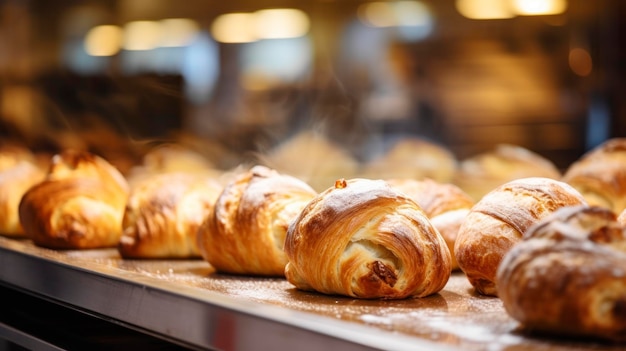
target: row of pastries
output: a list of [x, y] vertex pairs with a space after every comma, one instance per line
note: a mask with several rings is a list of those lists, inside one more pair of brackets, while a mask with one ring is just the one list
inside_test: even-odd
[[[447, 149], [423, 140], [400, 140], [384, 154], [361, 164], [327, 141], [309, 133], [258, 158], [258, 163], [223, 171], [190, 150], [169, 146], [154, 148], [128, 174], [122, 174], [104, 158], [85, 151], [65, 150], [44, 161], [20, 147], [0, 150], [1, 230], [4, 235], [31, 238], [36, 245], [53, 249], [86, 249], [115, 247], [124, 259], [203, 258], [219, 272], [227, 274], [284, 277], [298, 289], [369, 299], [396, 299], [429, 296], [443, 290], [453, 271], [463, 272], [478, 294], [502, 298], [507, 313], [532, 329], [594, 336], [622, 342], [626, 340], [626, 139], [612, 139], [581, 156], [562, 174], [549, 160], [518, 146], [500, 145], [490, 152], [457, 162]], [[564, 296], [567, 301], [585, 300], [546, 309], [548, 303]], [[584, 250], [588, 261], [570, 255], [570, 250]], [[585, 281], [564, 292], [563, 286], [577, 279]], [[549, 273], [556, 268], [559, 261], [559, 274]], [[549, 247], [551, 259], [543, 257]]]

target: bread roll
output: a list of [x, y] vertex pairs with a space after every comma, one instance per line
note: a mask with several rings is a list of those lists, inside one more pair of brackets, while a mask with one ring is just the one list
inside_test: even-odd
[[551, 161], [538, 154], [520, 146], [505, 144], [498, 144], [495, 148], [462, 160], [452, 182], [457, 185], [472, 197], [475, 201], [479, 201], [484, 195], [501, 185], [513, 180], [531, 177], [541, 177], [559, 180], [562, 174]]
[[454, 245], [461, 225], [474, 203], [473, 199], [457, 186], [449, 183], [440, 183], [430, 179], [419, 180], [409, 179], [390, 179], [388, 181], [393, 187], [409, 196], [412, 199], [423, 209], [433, 225], [443, 237], [452, 255], [451, 266], [451, 270], [457, 270], [459, 267], [454, 254]]
[[284, 271], [287, 260], [283, 247], [288, 225], [297, 216], [300, 210], [317, 194], [308, 184], [292, 176], [286, 175], [264, 166], [257, 165], [233, 178], [225, 187], [215, 203], [214, 209], [201, 226], [198, 232], [202, 257], [207, 261], [219, 272], [234, 274], [266, 276], [284, 276]]
[[495, 274], [502, 258], [514, 245], [520, 241], [523, 234], [532, 224], [545, 217], [559, 208], [567, 206], [586, 204], [584, 198], [574, 188], [563, 182], [547, 178], [533, 177], [515, 180], [502, 185], [486, 195], [473, 206], [459, 230], [454, 250], [458, 264], [469, 280], [479, 293], [486, 295], [497, 295], [495, 283]]
[[620, 214], [626, 207], [626, 138], [616, 138], [607, 141], [588, 152], [570, 166], [564, 174], [562, 180], [576, 188], [585, 198], [590, 205], [602, 206], [610, 209], [614, 212]]
[[528, 330], [580, 337], [585, 336], [622, 342], [626, 341], [626, 227], [619, 224], [611, 210], [599, 207], [578, 206], [559, 209], [530, 228], [525, 234], [522, 242], [505, 255], [497, 272], [498, 294], [507, 313], [517, 320]]
[[406, 178], [419, 180], [427, 178], [440, 182], [446, 183], [451, 181], [457, 170], [458, 162], [455, 156], [450, 150], [443, 146], [427, 140], [413, 137], [407, 137], [396, 140], [382, 155], [366, 162], [361, 173], [362, 178], [379, 179]]
[[23, 196], [19, 206], [20, 222], [26, 234], [37, 245], [54, 249], [84, 249], [108, 247], [115, 247], [121, 235], [121, 224], [128, 193], [128, 184], [119, 171], [105, 160], [99, 156], [83, 151], [67, 150], [52, 157], [50, 169], [45, 179], [28, 190]]
[[438, 292], [444, 287], [450, 276], [450, 253], [443, 238], [432, 225], [421, 208], [406, 195], [394, 189], [384, 180], [355, 179], [347, 180], [339, 179], [335, 185], [320, 194], [306, 206], [291, 224], [285, 242], [285, 248], [289, 261], [285, 269], [285, 277], [298, 289], [315, 291], [325, 294], [335, 294], [367, 299], [381, 298], [386, 299], [400, 299], [410, 297], [424, 297]]
[[223, 187], [214, 179], [199, 174], [179, 173], [173, 173], [155, 174], [146, 178], [132, 188], [126, 207], [122, 223], [123, 233], [118, 246], [119, 254], [125, 258], [193, 258], [200, 257], [197, 235], [198, 227], [211, 211]]

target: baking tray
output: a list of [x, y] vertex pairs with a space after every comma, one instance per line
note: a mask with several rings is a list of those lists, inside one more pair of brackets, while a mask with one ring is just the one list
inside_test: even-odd
[[544, 350], [626, 350], [626, 345], [606, 344], [595, 340], [570, 339], [528, 334], [520, 328], [518, 323], [507, 315], [499, 298], [476, 295], [462, 272], [453, 273], [443, 291], [429, 297], [399, 300], [365, 300], [299, 291], [284, 279], [252, 277], [218, 274], [204, 260], [136, 260], [122, 259], [115, 249], [57, 251], [38, 247], [29, 240], [0, 237], [0, 281], [5, 284], [111, 321], [198, 349], [239, 350], [260, 350], [297, 349], [301, 351], [326, 349], [357, 350]]

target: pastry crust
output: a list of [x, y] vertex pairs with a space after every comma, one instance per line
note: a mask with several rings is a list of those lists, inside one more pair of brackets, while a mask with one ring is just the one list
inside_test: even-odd
[[531, 225], [561, 207], [586, 204], [585, 200], [574, 188], [563, 182], [549, 178], [534, 177], [515, 180], [502, 185], [486, 195], [473, 206], [460, 228], [454, 249], [454, 253], [458, 263], [470, 282], [480, 294], [497, 296], [495, 281], [496, 271], [503, 256], [516, 244], [520, 241], [523, 234]]
[[605, 142], [588, 152], [570, 166], [564, 174], [562, 180], [573, 186], [586, 198], [587, 202], [591, 205], [606, 207], [618, 214], [622, 212], [626, 207], [626, 138], [615, 138]]
[[586, 336], [626, 342], [626, 227], [618, 223], [614, 213], [609, 209], [598, 207], [575, 206], [558, 210], [529, 229], [525, 234], [524, 239], [504, 257], [497, 273], [498, 294], [508, 314], [520, 322], [527, 330], [575, 336]]
[[21, 199], [19, 207], [20, 222], [26, 234], [36, 245], [56, 249], [84, 249], [116, 246], [121, 235], [121, 223], [128, 192], [128, 186], [125, 179], [118, 170], [101, 157], [84, 151], [67, 150], [52, 157], [49, 171], [45, 179], [28, 190]]
[[443, 237], [451, 253], [451, 269], [456, 271], [459, 267], [454, 254], [454, 245], [461, 225], [474, 203], [473, 199], [461, 189], [454, 184], [446, 183], [442, 183], [429, 179], [420, 180], [410, 179], [390, 179], [388, 181], [393, 187], [409, 196], [412, 199], [423, 209], [433, 225]]
[[211, 211], [223, 187], [214, 179], [197, 174], [175, 172], [151, 175], [141, 181], [132, 188], [125, 210], [122, 224], [123, 228], [123, 233], [118, 246], [118, 251], [123, 258], [193, 258], [200, 257], [197, 235], [198, 227]]
[[225, 187], [215, 203], [214, 209], [202, 224], [198, 233], [202, 257], [212, 265], [217, 271], [232, 274], [270, 276], [283, 276], [287, 258], [283, 250], [284, 242], [288, 226], [301, 210], [317, 193], [306, 183], [295, 177], [279, 173], [275, 170], [263, 166], [257, 165], [233, 178]]
[[424, 297], [438, 292], [444, 287], [450, 276], [450, 253], [443, 238], [432, 225], [423, 211], [412, 199], [391, 187], [387, 182], [380, 180], [358, 179], [345, 180], [339, 179], [335, 186], [327, 189], [308, 204], [291, 224], [285, 242], [285, 251], [289, 259], [285, 272], [286, 279], [299, 289], [362, 298], [400, 299], [410, 297]]

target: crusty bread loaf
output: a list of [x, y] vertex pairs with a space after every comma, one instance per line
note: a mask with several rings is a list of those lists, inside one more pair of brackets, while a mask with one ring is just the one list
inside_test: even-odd
[[575, 162], [571, 164], [564, 174], [562, 180], [576, 188], [586, 199], [589, 204], [608, 208], [618, 214], [626, 208], [626, 138], [614, 138], [603, 143], [585, 154]]
[[20, 222], [26, 234], [36, 245], [56, 249], [84, 249], [116, 246], [121, 235], [121, 224], [128, 193], [128, 184], [119, 171], [105, 160], [97, 155], [84, 151], [66, 150], [52, 157], [50, 168], [44, 180], [29, 189], [22, 198], [19, 207]]
[[561, 173], [555, 165], [548, 159], [532, 151], [520, 146], [508, 144], [498, 144], [492, 149], [462, 160], [452, 182], [457, 185], [472, 197], [475, 201], [479, 201], [484, 195], [501, 185], [513, 180], [531, 177], [543, 177], [557, 180], [561, 178]]
[[287, 258], [283, 250], [284, 242], [289, 223], [297, 216], [300, 211], [317, 193], [306, 183], [295, 177], [283, 174], [264, 166], [257, 165], [235, 176], [225, 187], [215, 203], [214, 209], [202, 224], [198, 232], [200, 249], [203, 258], [207, 261], [219, 272], [234, 274], [268, 276], [283, 276]]
[[289, 282], [300, 289], [361, 298], [399, 299], [409, 297], [422, 297], [436, 293], [444, 287], [450, 276], [450, 253], [443, 238], [432, 225], [421, 208], [406, 195], [394, 189], [384, 180], [354, 179], [347, 180], [339, 179], [334, 186], [321, 193], [307, 205], [290, 225], [285, 242], [285, 248], [289, 261], [285, 269], [285, 275]]
[[128, 199], [122, 223], [123, 233], [118, 246], [118, 251], [123, 258], [189, 258], [200, 257], [197, 235], [198, 228], [207, 215], [212, 211], [216, 200], [222, 189], [222, 185], [212, 178], [196, 173], [171, 172], [151, 175], [134, 185]]
[[460, 188], [453, 184], [449, 183], [442, 183], [429, 179], [418, 180], [412, 179], [400, 179], [396, 178], [387, 180], [393, 187], [409, 196], [412, 199], [423, 209], [433, 225], [443, 237], [451, 253], [452, 258], [451, 265], [451, 269], [455, 270], [459, 269], [453, 250], [460, 226], [474, 204], [474, 200]]
[[579, 337], [588, 336], [622, 342], [626, 341], [626, 227], [618, 223], [612, 210], [600, 207], [574, 206], [559, 209], [534, 225], [526, 232], [522, 241], [505, 255], [497, 272], [496, 281], [498, 293], [508, 314], [520, 322], [526, 330], [561, 334]]
[[533, 177], [515, 180], [502, 185], [486, 195], [478, 202], [472, 208], [462, 224], [455, 243], [454, 253], [461, 269], [478, 292], [485, 295], [497, 295], [495, 284], [495, 274], [502, 258], [516, 243], [520, 241], [523, 234], [531, 225], [559, 208], [573, 205], [586, 204], [584, 198], [574, 188], [563, 182], [548, 178]]

